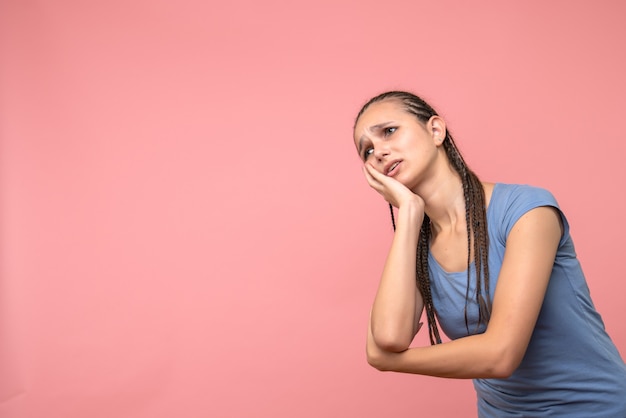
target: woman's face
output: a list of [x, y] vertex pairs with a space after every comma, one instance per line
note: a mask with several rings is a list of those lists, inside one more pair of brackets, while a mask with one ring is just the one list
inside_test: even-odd
[[432, 118], [424, 125], [413, 115], [405, 111], [397, 101], [388, 100], [370, 105], [357, 121], [354, 132], [354, 140], [359, 155], [365, 164], [369, 164], [378, 171], [388, 176], [395, 178], [406, 186], [412, 189], [422, 180], [428, 177], [429, 172], [436, 160], [438, 147], [445, 137], [445, 126], [442, 120], [436, 116]]

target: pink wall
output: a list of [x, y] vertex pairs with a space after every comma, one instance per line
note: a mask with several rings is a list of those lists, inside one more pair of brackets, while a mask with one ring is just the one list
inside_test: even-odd
[[383, 90], [401, 87], [419, 92], [441, 109], [472, 166], [487, 180], [529, 183], [551, 188], [568, 216], [594, 298], [622, 355], [626, 356], [623, 249], [626, 173], [623, 121], [626, 65], [623, 1], [486, 1], [482, 2], [350, 1], [293, 2], [284, 0], [226, 2], [178, 1], [0, 1], [0, 414], [3, 418], [336, 417], [410, 416], [419, 412], [444, 417], [475, 415], [471, 382], [379, 373], [366, 365], [364, 354], [365, 323], [391, 233], [385, 203], [365, 185], [351, 140], [352, 120], [362, 101]]

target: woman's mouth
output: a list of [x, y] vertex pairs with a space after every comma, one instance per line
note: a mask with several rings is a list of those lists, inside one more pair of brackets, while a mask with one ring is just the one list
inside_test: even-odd
[[398, 171], [397, 169], [398, 165], [399, 167], [400, 161], [395, 161], [387, 170], [386, 175], [391, 177], [395, 175], [397, 172]]

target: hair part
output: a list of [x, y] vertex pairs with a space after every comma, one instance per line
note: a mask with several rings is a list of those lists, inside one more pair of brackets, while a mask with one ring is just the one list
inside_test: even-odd
[[[486, 218], [486, 206], [484, 189], [477, 175], [466, 164], [448, 129], [442, 144], [451, 166], [461, 179], [465, 203], [465, 214], [467, 229], [467, 275], [466, 302], [464, 311], [465, 323], [468, 334], [470, 333], [467, 306], [470, 297], [472, 246], [474, 253], [473, 257], [476, 282], [476, 289], [474, 297], [478, 306], [478, 327], [482, 324], [486, 325], [490, 317], [491, 305], [488, 263], [488, 254], [489, 242]], [[433, 303], [431, 289], [428, 262], [428, 256], [431, 233], [431, 225], [430, 218], [425, 214], [420, 230], [416, 254], [416, 283], [422, 297], [427, 317], [430, 341], [432, 345], [442, 343], [436, 319], [436, 309]], [[421, 123], [425, 124], [434, 116], [438, 116], [437, 112], [421, 98], [411, 93], [402, 91], [389, 91], [376, 96], [371, 99], [361, 108], [355, 120], [355, 126], [361, 116], [372, 104], [387, 101], [397, 101], [406, 112], [415, 116]], [[393, 208], [390, 203], [390, 209], [393, 228], [395, 232], [395, 223]]]

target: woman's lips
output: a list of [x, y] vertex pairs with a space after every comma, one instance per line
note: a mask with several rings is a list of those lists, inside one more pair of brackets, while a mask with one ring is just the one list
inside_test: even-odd
[[396, 174], [397, 174], [399, 165], [400, 165], [401, 161], [396, 161], [398, 162], [394, 162], [388, 169], [386, 173], [386, 175], [392, 177]]

